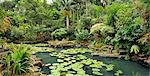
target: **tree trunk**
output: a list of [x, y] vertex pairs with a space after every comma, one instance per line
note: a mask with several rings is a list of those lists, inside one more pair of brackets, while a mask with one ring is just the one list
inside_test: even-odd
[[74, 17], [75, 13], [73, 9], [73, 15], [72, 13], [73, 19], [73, 25], [75, 22], [75, 15]]
[[87, 0], [86, 3], [86, 16], [88, 16], [88, 11]]
[[143, 16], [144, 22], [143, 26], [144, 24], [144, 31], [142, 32], [146, 33], [147, 31], [148, 22], [149, 16], [149, 12], [145, 11]]
[[79, 21], [79, 13], [77, 9], [77, 21]]
[[66, 19], [67, 30], [68, 28], [69, 30], [69, 16], [67, 14]]

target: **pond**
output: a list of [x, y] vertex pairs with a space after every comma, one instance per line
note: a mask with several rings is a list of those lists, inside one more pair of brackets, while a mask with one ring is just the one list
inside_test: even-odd
[[48, 66], [44, 67], [42, 67], [41, 70], [41, 72], [50, 76], [149, 76], [149, 69], [141, 65], [136, 62], [130, 61], [128, 59], [128, 61], [121, 59], [115, 58], [111, 58], [101, 57], [97, 55], [93, 55], [93, 51], [90, 50], [85, 48], [76, 48], [78, 49], [72, 48], [74, 49], [60, 50], [59, 48], [59, 52], [56, 48], [56, 51], [50, 52], [37, 52], [35, 55], [40, 58], [41, 58], [44, 64]]

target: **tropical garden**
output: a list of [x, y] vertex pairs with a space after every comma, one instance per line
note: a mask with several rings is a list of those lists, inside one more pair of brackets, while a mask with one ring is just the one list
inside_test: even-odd
[[0, 0], [0, 76], [149, 76], [150, 56], [150, 0]]

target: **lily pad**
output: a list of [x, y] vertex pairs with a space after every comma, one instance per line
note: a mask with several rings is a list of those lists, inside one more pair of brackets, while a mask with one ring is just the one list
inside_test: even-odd
[[93, 67], [92, 71], [96, 72], [100, 71], [100, 69], [94, 68]]
[[59, 65], [59, 63], [53, 63], [55, 64], [51, 64], [53, 65], [56, 66], [54, 65]]
[[102, 76], [103, 74], [104, 73], [96, 72], [94, 70], [93, 74], [94, 74]]
[[119, 76], [124, 73], [120, 70], [118, 70], [117, 72], [116, 70], [115, 76]]
[[53, 66], [48, 67], [51, 69], [55, 69], [57, 67]]
[[63, 62], [65, 61], [61, 59], [57, 59], [57, 62]]
[[108, 65], [106, 65], [107, 70], [106, 68], [107, 71], [112, 71], [114, 69], [114, 65], [110, 64]]

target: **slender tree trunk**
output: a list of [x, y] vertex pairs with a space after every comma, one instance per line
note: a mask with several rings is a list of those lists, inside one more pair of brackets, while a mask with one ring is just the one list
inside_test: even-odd
[[78, 12], [79, 19], [80, 21], [81, 17], [81, 10], [79, 8], [79, 14]]
[[79, 21], [79, 13], [77, 9], [77, 21]]
[[73, 9], [73, 15], [72, 13], [73, 17], [73, 25], [75, 23], [75, 19], [74, 14], [75, 13]]
[[87, 1], [86, 2], [86, 16], [88, 16], [88, 12]]
[[69, 29], [69, 15], [66, 16], [66, 21], [67, 29]]

